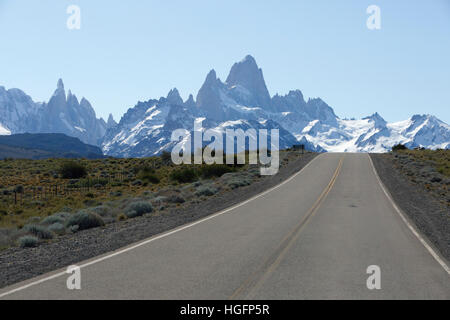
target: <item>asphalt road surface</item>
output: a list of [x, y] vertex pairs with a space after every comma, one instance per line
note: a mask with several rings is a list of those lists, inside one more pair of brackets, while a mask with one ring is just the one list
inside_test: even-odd
[[[282, 184], [246, 202], [197, 222], [147, 240], [116, 252], [81, 263], [81, 290], [69, 290], [66, 283], [69, 275], [62, 270], [0, 290], [0, 297], [4, 299], [450, 299], [450, 280], [447, 262], [440, 258], [398, 211], [383, 189], [367, 154], [323, 154], [314, 159], [307, 167]], [[366, 272], [369, 266], [379, 266], [380, 289], [368, 289], [367, 280], [378, 275]]]

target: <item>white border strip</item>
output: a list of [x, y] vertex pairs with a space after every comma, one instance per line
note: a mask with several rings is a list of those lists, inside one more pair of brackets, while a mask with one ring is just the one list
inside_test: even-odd
[[[177, 228], [171, 231], [155, 236], [131, 246], [125, 248], [113, 253], [83, 264], [79, 266], [80, 269], [103, 261], [127, 252], [145, 245], [157, 240], [171, 235], [192, 227], [198, 224], [205, 222], [242, 206], [271, 192], [291, 181], [300, 174], [307, 168], [318, 158], [323, 155], [321, 154], [312, 159], [310, 162], [299, 171], [279, 184], [249, 199], [224, 210], [192, 223]], [[4, 297], [42, 283], [68, 274], [65, 271], [60, 272], [32, 282], [1, 294], [0, 293], [0, 298]]]
[[416, 229], [409, 221], [399, 207], [397, 206], [392, 197], [381, 180], [376, 170], [372, 159], [370, 155], [368, 155], [374, 173], [383, 191], [393, 206], [395, 210], [411, 231], [422, 244], [439, 264], [443, 267], [447, 274], [450, 274], [450, 269], [446, 263], [434, 250], [420, 234]]

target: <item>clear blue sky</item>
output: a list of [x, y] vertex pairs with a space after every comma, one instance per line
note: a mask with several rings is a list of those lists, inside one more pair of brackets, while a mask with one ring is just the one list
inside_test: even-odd
[[[38, 101], [47, 101], [55, 89], [58, 77], [62, 77], [67, 89], [90, 100], [99, 115], [104, 117], [112, 112], [116, 119], [137, 102], [166, 95], [171, 88], [177, 87], [184, 99], [192, 92], [195, 96], [210, 69], [214, 68], [221, 79], [225, 79], [232, 64], [248, 54], [253, 55], [263, 70], [270, 93], [286, 93], [291, 89], [301, 89], [306, 97], [320, 97], [333, 107], [340, 117], [362, 117], [377, 111], [389, 121], [403, 120], [416, 113], [431, 113], [450, 123], [450, 0], [421, 1], [383, 0], [326, 1], [274, 0], [150, 0], [117, 1], [109, 0], [0, 0], [0, 84], [7, 88], [18, 87]], [[382, 30], [371, 31], [366, 28], [366, 9], [371, 3], [381, 7]], [[81, 30], [67, 30], [67, 6], [75, 4], [81, 8]]]

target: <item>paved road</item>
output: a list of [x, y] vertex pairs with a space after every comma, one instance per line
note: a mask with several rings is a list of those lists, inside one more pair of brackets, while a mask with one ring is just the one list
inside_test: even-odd
[[[323, 154], [316, 158], [302, 171], [282, 185], [248, 202], [190, 226], [151, 239], [110, 256], [105, 256], [81, 264], [81, 290], [69, 291], [66, 286], [67, 274], [47, 275], [0, 291], [0, 295], [19, 288], [14, 292], [2, 297], [8, 299], [254, 299], [450, 299], [450, 278], [448, 273], [411, 230], [396, 210], [384, 192], [374, 172], [368, 154]], [[367, 289], [367, 268], [372, 265], [379, 265], [381, 272], [381, 290]]]

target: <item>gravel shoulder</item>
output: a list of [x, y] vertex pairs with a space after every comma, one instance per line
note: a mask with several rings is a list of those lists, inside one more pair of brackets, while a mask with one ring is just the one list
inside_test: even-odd
[[397, 159], [391, 154], [371, 154], [375, 167], [383, 183], [388, 189], [397, 205], [406, 213], [416, 226], [448, 261], [450, 261], [450, 211], [445, 194], [436, 194], [433, 190], [425, 191], [428, 189], [418, 181], [414, 182], [412, 180], [396, 163]]
[[263, 177], [250, 185], [218, 194], [198, 203], [191, 203], [181, 208], [175, 208], [156, 214], [152, 214], [123, 221], [112, 223], [100, 228], [91, 229], [63, 236], [34, 248], [25, 249], [14, 247], [0, 252], [0, 288], [44, 274], [115, 250], [197, 220], [227, 208], [252, 197], [280, 183], [300, 170], [316, 157], [316, 153], [308, 153], [281, 167], [278, 175]]

